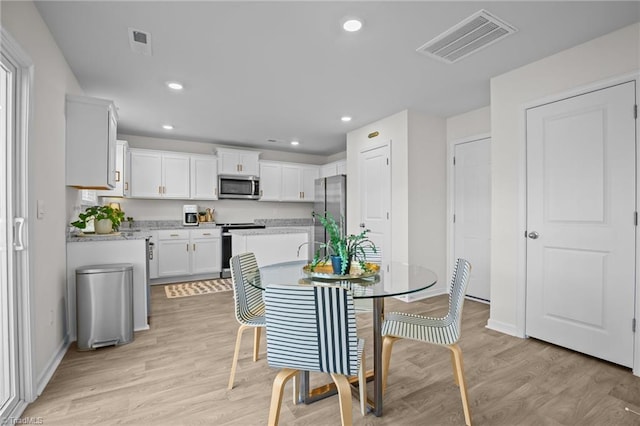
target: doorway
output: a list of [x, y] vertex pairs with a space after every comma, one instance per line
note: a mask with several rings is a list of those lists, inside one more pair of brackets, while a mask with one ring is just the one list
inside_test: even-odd
[[480, 138], [472, 140], [454, 143], [453, 148], [453, 239], [453, 259], [462, 258], [467, 259], [473, 267], [473, 279], [468, 283], [467, 296], [485, 302], [490, 302], [490, 271], [491, 249], [490, 245], [491, 225], [491, 142], [490, 138]]
[[27, 209], [27, 151], [29, 96], [30, 83], [33, 70], [31, 62], [13, 39], [4, 29], [0, 28], [2, 49], [0, 53], [0, 135], [0, 231], [0, 418], [3, 422], [20, 414], [28, 402], [35, 400], [35, 385], [32, 354], [30, 296], [28, 274], [28, 248], [25, 216]]
[[633, 365], [634, 334], [636, 233], [636, 124], [633, 112], [636, 91], [635, 80], [528, 109], [526, 113], [527, 163], [526, 298], [526, 335], [629, 367]]

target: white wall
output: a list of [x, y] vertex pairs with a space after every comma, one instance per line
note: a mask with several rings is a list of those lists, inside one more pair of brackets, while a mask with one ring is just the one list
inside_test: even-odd
[[[28, 225], [30, 229], [28, 247], [30, 258], [30, 283], [33, 289], [35, 322], [34, 327], [36, 376], [40, 389], [55, 367], [56, 360], [64, 346], [67, 333], [66, 326], [65, 290], [66, 286], [66, 250], [65, 231], [67, 218], [65, 201], [67, 192], [65, 188], [65, 94], [82, 94], [82, 91], [64, 58], [32, 2], [2, 2], [0, 18], [3, 27], [11, 34], [30, 57], [34, 64], [32, 124], [28, 150]], [[45, 214], [42, 219], [36, 219], [36, 200], [44, 200]]]
[[491, 132], [491, 106], [487, 106], [474, 110], [447, 118], [446, 122], [447, 134], [447, 139], [448, 143], [459, 140], [480, 135], [485, 135]]
[[640, 70], [640, 24], [635, 24], [494, 78], [491, 81], [492, 186], [492, 218], [491, 305], [489, 327], [519, 335], [522, 328], [524, 300], [522, 293], [524, 286], [524, 242], [523, 233], [525, 229], [524, 190], [524, 105], [554, 94], [635, 71]]

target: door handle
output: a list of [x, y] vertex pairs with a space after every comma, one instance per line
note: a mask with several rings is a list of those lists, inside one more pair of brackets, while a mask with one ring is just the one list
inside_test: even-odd
[[538, 232], [534, 231], [530, 232], [529, 232], [527, 236], [531, 239], [538, 239], [540, 235], [539, 234]]
[[25, 250], [25, 246], [23, 240], [25, 219], [22, 217], [15, 217], [14, 220], [14, 251], [20, 251]]

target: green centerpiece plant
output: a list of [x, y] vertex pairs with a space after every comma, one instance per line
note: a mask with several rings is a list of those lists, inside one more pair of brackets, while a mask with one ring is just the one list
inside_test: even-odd
[[[96, 233], [108, 233], [118, 230], [121, 223], [125, 216], [124, 212], [118, 209], [115, 209], [107, 205], [102, 206], [91, 206], [86, 208], [84, 213], [78, 215], [79, 219], [71, 223], [71, 225], [81, 230], [85, 229], [90, 221], [94, 221]], [[109, 229], [105, 232], [100, 232], [99, 228], [106, 220]]]
[[[363, 272], [367, 270], [366, 256], [368, 251], [373, 253], [377, 253], [377, 249], [375, 245], [367, 236], [369, 229], [365, 229], [358, 234], [345, 234], [342, 224], [345, 218], [341, 218], [341, 223], [339, 224], [329, 211], [323, 215], [314, 213], [315, 218], [321, 223], [326, 230], [328, 235], [328, 241], [322, 244], [316, 253], [311, 264], [312, 271], [321, 263], [331, 262], [333, 266], [333, 270], [335, 274], [345, 275], [349, 273], [350, 266], [352, 261], [357, 261]], [[324, 248], [325, 256], [320, 253]]]

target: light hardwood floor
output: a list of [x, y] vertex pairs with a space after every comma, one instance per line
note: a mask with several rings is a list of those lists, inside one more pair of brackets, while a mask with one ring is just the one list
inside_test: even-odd
[[[132, 344], [80, 353], [72, 346], [41, 396], [23, 412], [23, 418], [41, 417], [45, 425], [133, 424], [146, 425], [266, 425], [272, 381], [277, 371], [267, 366], [264, 337], [260, 360], [256, 364], [251, 361], [252, 339], [246, 332], [233, 390], [226, 389], [237, 327], [233, 312], [232, 292], [167, 300], [161, 285], [152, 287], [152, 330], [136, 333]], [[463, 331], [460, 345], [463, 351], [472, 418], [475, 425], [640, 425], [640, 417], [624, 408], [640, 412], [640, 380], [627, 369], [535, 340], [514, 338], [485, 328], [489, 314], [487, 305], [467, 300], [463, 311]], [[465, 425], [459, 393], [452, 376], [449, 352], [445, 349], [415, 342], [401, 341], [394, 346], [383, 417], [362, 416], [354, 399], [353, 415], [354, 425]], [[281, 425], [340, 425], [340, 417], [337, 396], [309, 405], [293, 405], [287, 388], [281, 414]], [[392, 299], [387, 301], [385, 309], [436, 315], [446, 310], [447, 298], [439, 297], [409, 304]], [[369, 342], [371, 322], [369, 314], [358, 314], [359, 327]], [[372, 365], [371, 348], [367, 365]], [[324, 380], [323, 376], [314, 376], [314, 380]]]

